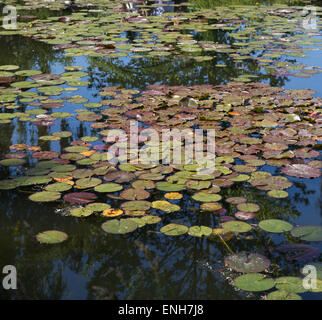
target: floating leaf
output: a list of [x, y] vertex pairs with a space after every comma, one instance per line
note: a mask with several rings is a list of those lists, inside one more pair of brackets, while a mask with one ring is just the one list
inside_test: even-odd
[[25, 162], [25, 160], [21, 159], [5, 159], [0, 161], [0, 166], [19, 166], [24, 164]]
[[76, 181], [76, 187], [81, 189], [85, 189], [95, 187], [101, 184], [102, 183], [101, 179], [89, 177], [87, 178], [83, 178]]
[[95, 212], [101, 212], [105, 210], [109, 209], [112, 207], [109, 204], [105, 203], [92, 203], [88, 204], [85, 208], [91, 210]]
[[315, 178], [320, 177], [321, 173], [319, 169], [312, 167], [308, 165], [302, 164], [291, 164], [293, 165], [288, 165], [282, 168], [281, 171], [283, 173], [288, 174], [286, 175], [302, 178]]
[[17, 181], [13, 180], [1, 180], [0, 183], [0, 190], [8, 190], [15, 189], [19, 184], [18, 185]]
[[45, 243], [50, 244], [60, 243], [66, 240], [67, 240], [68, 236], [66, 233], [60, 231], [52, 230], [48, 230], [50, 231], [45, 231], [36, 235], [37, 240], [41, 243]]
[[256, 204], [252, 203], [240, 203], [242, 204], [238, 204], [237, 207], [238, 210], [246, 212], [255, 212], [259, 211], [260, 207]]
[[261, 274], [257, 273], [249, 273], [251, 274], [247, 274], [237, 277], [234, 282], [234, 285], [240, 289], [246, 291], [256, 292], [259, 291], [265, 291], [270, 289], [273, 288], [275, 284], [273, 279], [269, 278], [265, 278], [265, 276]]
[[48, 191], [52, 191], [61, 192], [70, 190], [72, 187], [72, 185], [65, 183], [53, 183], [55, 184], [51, 184], [45, 187], [45, 190]]
[[238, 272], [247, 273], [256, 273], [261, 272], [269, 268], [270, 264], [270, 260], [264, 256], [259, 254], [253, 253], [241, 252], [239, 253], [230, 255], [225, 258], [225, 265], [234, 270]]
[[234, 232], [236, 232], [241, 233], [250, 231], [252, 228], [249, 224], [244, 222], [238, 221], [230, 221], [222, 223], [222, 227], [227, 230]]
[[207, 211], [216, 211], [221, 209], [222, 207], [220, 203], [216, 202], [204, 202], [206, 203], [202, 203], [200, 207], [202, 209], [200, 210]]
[[206, 226], [192, 226], [191, 228], [190, 226], [188, 233], [189, 235], [197, 237], [208, 236], [212, 233], [212, 229]]
[[246, 198], [242, 197], [231, 197], [226, 199], [225, 200], [225, 201], [232, 204], [237, 204], [244, 203], [248, 200]]
[[150, 197], [150, 193], [142, 189], [134, 188], [135, 189], [129, 188], [131, 189], [127, 189], [121, 192], [120, 196], [124, 199], [129, 200], [142, 200], [146, 199]]
[[123, 189], [122, 185], [115, 183], [107, 183], [105, 184], [101, 184], [95, 187], [94, 190], [97, 192], [103, 193], [102, 192], [106, 193], [110, 193], [122, 190]]
[[73, 192], [75, 193], [70, 193], [65, 195], [64, 197], [64, 201], [71, 203], [80, 204], [85, 204], [93, 202], [97, 199], [97, 196], [95, 194], [86, 192]]
[[161, 218], [156, 216], [151, 215], [148, 215], [144, 216], [141, 218], [142, 222], [143, 220], [145, 224], [152, 224], [159, 223], [161, 220]]
[[121, 220], [113, 219], [102, 224], [102, 228], [105, 232], [113, 234], [124, 234], [129, 233], [134, 231], [138, 228], [138, 224], [132, 220], [130, 219], [123, 219]]
[[127, 201], [123, 203], [122, 203], [121, 207], [123, 210], [127, 210], [132, 211], [141, 210], [145, 211], [150, 209], [151, 205], [151, 203], [147, 201], [139, 200], [137, 201]]
[[194, 200], [202, 202], [215, 202], [221, 200], [222, 197], [220, 195], [216, 194], [212, 194], [204, 192], [199, 192], [195, 194], [192, 197]]
[[123, 214], [123, 210], [119, 209], [108, 208], [103, 211], [103, 216], [111, 217], [115, 217], [119, 216]]
[[267, 192], [267, 195], [274, 198], [286, 198], [288, 195], [289, 194], [285, 191], [281, 190], [271, 190]]
[[284, 290], [277, 290], [272, 292], [267, 295], [266, 300], [302, 300], [301, 296], [295, 293], [286, 291]]
[[69, 211], [70, 215], [77, 217], [86, 217], [92, 215], [94, 211], [90, 209], [81, 207], [80, 208], [76, 208]]
[[167, 235], [171, 236], [175, 236], [182, 235], [188, 232], [189, 228], [186, 226], [178, 224], [172, 223], [167, 225], [166, 225], [161, 228], [160, 231], [161, 232]]
[[29, 198], [31, 201], [40, 202], [46, 202], [55, 201], [59, 199], [60, 199], [61, 195], [59, 192], [48, 191], [44, 191], [42, 192], [38, 192], [33, 194], [29, 196]]
[[297, 227], [296, 227], [291, 230], [291, 234], [295, 237], [299, 237], [301, 240], [310, 241], [322, 241], [322, 227], [320, 226], [299, 226]]
[[176, 205], [164, 200], [158, 200], [160, 201], [156, 201], [152, 202], [152, 207], [159, 210], [169, 213], [178, 211], [180, 210], [180, 206]]
[[275, 285], [277, 289], [289, 292], [296, 293], [302, 293], [307, 291], [308, 290], [304, 288], [303, 283], [303, 279], [296, 277], [280, 277], [276, 279], [275, 280]]
[[187, 188], [186, 187], [185, 185], [178, 184], [174, 184], [166, 182], [159, 182], [156, 184], [156, 188], [161, 191], [172, 192], [176, 192], [181, 191]]
[[258, 226], [263, 230], [269, 232], [276, 233], [280, 233], [287, 232], [291, 230], [292, 230], [293, 226], [289, 223], [285, 221], [278, 219], [266, 219], [268, 220], [263, 220], [259, 222]]

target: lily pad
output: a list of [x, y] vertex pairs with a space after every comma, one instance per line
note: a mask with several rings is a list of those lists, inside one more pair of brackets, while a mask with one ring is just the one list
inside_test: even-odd
[[97, 199], [97, 196], [95, 194], [86, 192], [73, 192], [75, 193], [70, 193], [65, 195], [64, 197], [64, 201], [71, 203], [80, 204], [85, 204], [93, 202]]
[[288, 165], [282, 168], [281, 172], [286, 174], [287, 175], [300, 178], [315, 178], [320, 177], [321, 174], [320, 169], [307, 165], [303, 164], [291, 164], [293, 165]]
[[265, 278], [265, 276], [259, 273], [250, 273], [237, 277], [234, 282], [234, 285], [240, 289], [246, 291], [256, 292], [261, 291], [266, 291], [274, 287], [275, 283], [273, 279], [269, 278]]
[[222, 227], [227, 230], [234, 232], [236, 232], [241, 233], [250, 231], [253, 228], [248, 223], [239, 221], [230, 221], [222, 223]]
[[222, 197], [218, 194], [212, 194], [204, 192], [199, 192], [195, 194], [192, 197], [194, 200], [202, 202], [213, 202], [220, 201]]
[[109, 209], [112, 207], [109, 204], [105, 203], [92, 203], [88, 204], [85, 208], [91, 210], [95, 212], [101, 212], [105, 210]]
[[106, 184], [101, 184], [95, 187], [94, 189], [96, 192], [105, 193], [110, 193], [119, 191], [123, 189], [122, 185], [115, 183], [104, 183]]
[[55, 184], [51, 184], [45, 187], [46, 192], [47, 191], [50, 191], [61, 192], [70, 190], [72, 187], [72, 185], [65, 183], [53, 183]]
[[59, 199], [60, 199], [61, 195], [59, 192], [48, 191], [44, 191], [42, 192], [38, 192], [31, 195], [29, 197], [30, 200], [36, 202], [48, 202], [55, 201]]
[[296, 293], [303, 293], [307, 291], [308, 290], [304, 288], [303, 283], [303, 279], [297, 277], [293, 277], [289, 276], [290, 277], [280, 277], [276, 279], [275, 280], [275, 285], [277, 289], [289, 292]]
[[40, 233], [36, 235], [37, 240], [41, 243], [51, 244], [60, 243], [66, 240], [67, 240], [68, 236], [66, 233], [60, 231], [52, 230], [48, 230], [50, 231], [45, 231]]
[[159, 210], [169, 213], [178, 211], [180, 210], [180, 206], [176, 205], [164, 200], [158, 200], [160, 201], [156, 201], [152, 202], [152, 207]]
[[192, 226], [191, 228], [190, 226], [188, 233], [189, 235], [197, 237], [208, 236], [212, 233], [212, 229], [210, 227], [204, 226]]
[[160, 222], [161, 220], [161, 218], [157, 216], [151, 215], [148, 215], [144, 216], [140, 219], [146, 224], [155, 224]]
[[21, 159], [5, 159], [0, 161], [0, 166], [19, 166], [24, 164], [25, 162], [25, 160]]
[[156, 188], [161, 191], [172, 192], [176, 192], [181, 191], [187, 188], [185, 187], [187, 186], [180, 184], [174, 184], [166, 182], [159, 182], [156, 184]]
[[302, 240], [309, 241], [322, 241], [322, 227], [320, 226], [299, 226], [292, 229], [291, 233], [294, 237], [298, 237]]
[[225, 265], [234, 270], [238, 272], [247, 273], [258, 273], [264, 271], [264, 270], [269, 268], [270, 264], [270, 260], [264, 256], [259, 254], [253, 253], [241, 252], [239, 253], [230, 255], [225, 258]]
[[131, 211], [136, 210], [141, 210], [145, 211], [150, 209], [151, 205], [151, 203], [147, 201], [142, 200], [139, 200], [135, 201], [127, 201], [123, 203], [122, 203], [121, 207], [123, 210], [127, 210]]
[[108, 221], [102, 224], [102, 228], [105, 232], [113, 234], [124, 234], [129, 233], [134, 231], [138, 228], [138, 224], [129, 218], [130, 219], [123, 219], [119, 220], [115, 219]]
[[150, 193], [145, 190], [136, 188], [130, 188], [121, 192], [120, 196], [124, 199], [127, 200], [142, 200], [146, 199], [150, 197]]
[[267, 219], [259, 222], [258, 226], [263, 230], [268, 232], [277, 233], [281, 233], [291, 231], [293, 227], [291, 224], [285, 221], [278, 219]]
[[161, 232], [167, 235], [171, 236], [175, 236], [182, 235], [188, 232], [189, 228], [186, 226], [178, 224], [172, 223], [167, 225], [166, 225], [161, 228], [160, 231]]
[[238, 204], [237, 207], [238, 210], [246, 212], [255, 212], [259, 211], [260, 207], [256, 204], [252, 203], [240, 203], [242, 204]]
[[283, 190], [271, 190], [267, 192], [267, 195], [274, 198], [286, 198], [288, 196], [288, 192], [287, 192]]
[[293, 292], [289, 292], [284, 290], [277, 290], [268, 294], [266, 298], [268, 300], [302, 300], [302, 297], [297, 294]]

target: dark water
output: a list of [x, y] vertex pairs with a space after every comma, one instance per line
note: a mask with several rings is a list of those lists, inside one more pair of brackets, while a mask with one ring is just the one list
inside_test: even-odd
[[[260, 295], [249, 295], [236, 290], [229, 283], [229, 274], [222, 273], [224, 257], [229, 253], [223, 244], [185, 235], [177, 237], [168, 237], [157, 232], [153, 224], [128, 235], [120, 236], [105, 234], [101, 229], [101, 224], [105, 219], [93, 216], [85, 220], [59, 215], [55, 211], [59, 205], [34, 203], [28, 200], [28, 193], [14, 191], [0, 191], [0, 267], [10, 264], [17, 266], [18, 290], [13, 292], [0, 289], [0, 298], [5, 299], [226, 299], [258, 299]], [[206, 83], [213, 84], [225, 83], [243, 72], [228, 55], [219, 56], [210, 62], [198, 62], [182, 57], [174, 60], [170, 57], [139, 59], [135, 60], [128, 57], [113, 59], [86, 56], [78, 57], [65, 57], [61, 51], [53, 50], [51, 45], [20, 36], [0, 36], [0, 65], [9, 64], [19, 65], [22, 69], [36, 69], [46, 73], [63, 73], [64, 66], [77, 65], [85, 68], [81, 71], [89, 72], [90, 85], [65, 95], [79, 94], [93, 102], [99, 101], [98, 93], [102, 87], [118, 85], [127, 88], [143, 90], [150, 84], [185, 85]], [[294, 224], [322, 225], [321, 198], [322, 183], [320, 179], [303, 180], [289, 177], [293, 184], [286, 199], [267, 198], [262, 191], [240, 183], [220, 193], [226, 196], [247, 195], [248, 201], [260, 204], [262, 218], [282, 218]], [[37, 145], [39, 136], [62, 130], [72, 131], [74, 140], [95, 134], [89, 123], [80, 123], [72, 118], [55, 121], [55, 126], [38, 128], [29, 123], [18, 121], [0, 125], [0, 156], [8, 152], [8, 146], [18, 143]], [[259, 77], [255, 80], [290, 89], [309, 88], [316, 90], [316, 96], [322, 97], [322, 73], [310, 78], [301, 78], [266, 75], [256, 61], [244, 61], [238, 64]], [[176, 203], [183, 209], [163, 218], [164, 224], [175, 222], [191, 225], [218, 226], [219, 218], [214, 215], [200, 213], [198, 205], [187, 195]], [[266, 254], [269, 235], [261, 235], [256, 238], [243, 241], [231, 240], [228, 245], [236, 252], [244, 250]], [[59, 245], [40, 246], [34, 238], [37, 233], [52, 229], [61, 230], [69, 234], [69, 240]], [[225, 43], [230, 41], [223, 30], [215, 30], [195, 35], [197, 39]], [[296, 58], [298, 62], [322, 67], [321, 50], [308, 51], [306, 58]], [[283, 265], [283, 272], [277, 275], [298, 275], [298, 266], [278, 260], [276, 262]], [[47, 143], [51, 150], [60, 152], [67, 144], [59, 141]], [[60, 111], [72, 112], [80, 106], [66, 103]], [[1, 166], [0, 171], [1, 180], [15, 172]], [[322, 294], [300, 294], [303, 298], [322, 299]], [[215, 68], [216, 64], [225, 62], [226, 68]], [[161, 193], [155, 191], [153, 199], [161, 199]], [[181, 8], [168, 6], [165, 10], [174, 11]], [[279, 243], [279, 236], [272, 236], [274, 242]], [[277, 168], [262, 168], [274, 173]], [[63, 14], [47, 11], [48, 15]], [[321, 244], [312, 244], [322, 250]], [[130, 37], [134, 39], [138, 36], [133, 33]], [[227, 205], [228, 214], [232, 208]], [[111, 204], [117, 203], [111, 199]]]

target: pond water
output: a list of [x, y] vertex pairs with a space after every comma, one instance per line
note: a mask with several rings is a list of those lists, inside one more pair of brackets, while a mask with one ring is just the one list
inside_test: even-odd
[[[16, 2], [18, 15], [38, 16], [18, 20], [18, 31], [0, 28], [0, 81], [5, 75], [1, 73], [1, 66], [18, 66], [20, 70], [38, 70], [45, 74], [61, 74], [74, 69], [86, 73], [81, 79], [70, 74], [62, 83], [48, 82], [55, 88], [39, 91], [39, 86], [23, 89], [20, 84], [20, 93], [4, 91], [16, 82], [33, 79], [16, 75], [15, 81], [0, 82], [0, 101], [1, 113], [24, 113], [10, 117], [0, 117], [0, 159], [8, 158], [10, 152], [26, 152], [13, 145], [40, 146], [42, 151], [51, 151], [63, 154], [71, 143], [85, 137], [97, 137], [97, 141], [89, 142], [91, 148], [104, 145], [100, 131], [106, 129], [92, 126], [96, 121], [86, 117], [92, 112], [98, 116], [105, 109], [121, 106], [129, 110], [138, 108], [129, 106], [136, 97], [139, 103], [146, 103], [152, 96], [158, 104], [159, 94], [146, 95], [151, 85], [166, 85], [151, 87], [156, 91], [166, 91], [169, 86], [181, 86], [170, 90], [184, 97], [183, 86], [206, 85], [224, 85], [233, 81], [239, 84], [239, 93], [253, 90], [246, 85], [255, 82], [288, 89], [313, 89], [312, 97], [322, 97], [321, 20], [322, 8], [314, 3], [317, 25], [315, 30], [301, 27], [302, 2], [268, 2], [258, 8], [252, 1], [244, 1], [241, 6], [231, 1], [221, 1], [217, 7], [208, 1], [198, 0], [188, 3], [180, 1], [157, 1], [146, 3], [135, 3], [131, 6], [112, 1], [97, 1], [95, 6], [86, 6], [82, 0], [67, 9], [61, 0], [53, 3], [40, 1], [31, 4], [23, 1]], [[259, 221], [270, 219], [284, 220], [294, 226], [322, 226], [321, 195], [322, 185], [320, 176], [309, 178], [286, 174], [280, 170], [282, 166], [322, 159], [320, 153], [313, 157], [302, 156], [282, 157], [286, 162], [272, 166], [268, 159], [256, 154], [257, 160], [264, 159], [264, 164], [250, 166], [255, 170], [268, 172], [273, 175], [286, 177], [292, 185], [287, 188], [260, 189], [246, 181], [238, 181], [215, 192], [221, 196], [220, 206], [210, 211], [200, 209], [203, 203], [192, 198], [200, 186], [177, 191], [184, 197], [177, 200], [167, 200], [181, 208], [170, 212], [153, 208], [144, 211], [161, 218], [161, 222], [145, 225], [126, 235], [103, 232], [102, 223], [113, 219], [96, 212], [87, 217], [74, 217], [67, 213], [79, 204], [62, 200], [65, 195], [72, 192], [94, 192], [92, 187], [74, 188], [62, 193], [61, 199], [50, 202], [30, 201], [29, 196], [44, 189], [47, 184], [32, 184], [0, 191], [0, 267], [11, 264], [17, 267], [18, 290], [0, 290], [0, 299], [259, 299], [276, 289], [254, 291], [237, 289], [232, 281], [242, 274], [225, 267], [225, 258], [233, 253], [245, 252], [263, 255], [271, 261], [269, 269], [257, 271], [275, 279], [282, 277], [303, 277], [300, 270], [304, 265], [321, 261], [321, 230], [317, 241], [306, 241], [289, 232], [279, 233], [268, 232], [258, 227]], [[232, 197], [243, 197], [259, 206], [256, 218], [246, 221], [252, 227], [251, 231], [223, 235], [225, 241], [220, 238], [186, 234], [171, 236], [160, 232], [161, 227], [173, 223], [186, 226], [205, 226], [213, 229], [222, 227], [223, 219], [234, 216], [237, 211], [236, 206], [224, 200]], [[50, 173], [46, 169], [35, 174], [27, 170], [48, 159], [39, 160], [31, 156], [35, 150], [28, 150], [25, 164], [16, 166], [0, 165], [0, 179], [4, 181], [26, 176], [44, 176]], [[307, 259], [289, 259], [275, 248], [291, 243], [310, 245]], [[42, 244], [37, 241], [36, 235], [47, 230], [59, 230], [69, 235], [67, 241], [55, 244]], [[121, 193], [96, 193], [97, 202], [108, 203], [113, 209], [119, 209], [124, 201], [117, 197]], [[105, 113], [103, 119], [121, 128], [128, 126], [129, 116], [122, 121], [111, 113]], [[165, 192], [154, 187], [149, 189], [149, 203], [164, 199]], [[322, 299], [321, 292], [286, 291], [306, 299]], [[313, 144], [297, 144], [296, 149], [307, 147], [304, 153], [319, 149], [320, 141], [317, 137]], [[149, 114], [142, 114], [141, 126], [155, 125], [155, 119]], [[269, 197], [266, 190], [286, 189], [288, 196]], [[66, 112], [66, 117], [58, 115], [35, 122], [36, 115]], [[181, 112], [177, 109], [164, 121], [170, 121], [172, 127], [183, 128], [180, 121], [175, 122], [173, 115]], [[71, 132], [68, 137], [59, 139], [42, 138], [63, 131]], [[235, 151], [216, 155], [236, 158], [232, 165], [242, 164]], [[205, 121], [231, 121], [225, 115], [220, 119], [208, 109], [210, 115]], [[54, 177], [64, 179], [73, 174], [65, 167]], [[90, 168], [98, 162], [80, 163], [70, 161], [79, 168]], [[265, 120], [277, 121], [276, 125], [267, 125], [267, 130], [282, 124], [272, 113]], [[235, 118], [242, 108], [226, 109], [222, 110]], [[316, 100], [314, 109], [317, 115], [315, 125], [318, 121], [322, 101]], [[46, 107], [44, 102], [63, 103], [58, 109]], [[252, 175], [249, 165], [239, 170], [240, 175]], [[163, 166], [155, 174], [171, 176]], [[238, 107], [239, 94], [234, 93], [232, 105]], [[73, 16], [72, 20], [57, 22], [61, 16]], [[301, 118], [305, 126], [308, 117], [302, 109]], [[89, 103], [99, 103], [98, 108], [85, 107]], [[130, 188], [132, 181], [121, 184], [124, 189]], [[221, 94], [229, 87], [212, 90]], [[251, 137], [262, 138], [255, 129]], [[287, 111], [292, 116], [297, 113], [295, 108]], [[143, 180], [160, 180], [152, 175]], [[0, 13], [6, 3], [0, 0]], [[296, 141], [307, 138], [296, 134]], [[111, 105], [100, 102], [112, 99]], [[10, 67], [3, 72], [16, 72]], [[321, 162], [315, 162], [316, 167], [321, 169]], [[285, 121], [291, 129], [293, 121]], [[113, 87], [128, 89], [121, 92]], [[244, 125], [235, 121], [239, 129]], [[21, 93], [34, 92], [23, 97]], [[258, 142], [252, 141], [247, 146], [254, 145]], [[121, 219], [131, 218], [122, 214]], [[145, 53], [141, 48], [150, 48]], [[70, 25], [72, 30], [63, 29]], [[313, 133], [308, 136], [313, 141]], [[76, 23], [83, 20], [89, 23]], [[9, 96], [14, 99], [3, 100]]]

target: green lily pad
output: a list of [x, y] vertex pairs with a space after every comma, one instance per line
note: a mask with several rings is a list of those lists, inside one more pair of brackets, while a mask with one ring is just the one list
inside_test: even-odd
[[283, 190], [271, 190], [267, 192], [267, 195], [274, 198], [286, 198], [288, 196], [288, 192], [287, 192]]
[[103, 211], [111, 208], [111, 206], [109, 204], [105, 203], [92, 203], [88, 204], [85, 208], [91, 210], [95, 212], [103, 212]]
[[76, 168], [76, 166], [74, 165], [67, 164], [65, 165], [59, 165], [52, 168], [52, 171], [59, 173], [69, 172], [75, 170]]
[[124, 210], [134, 211], [139, 210], [145, 211], [150, 209], [151, 205], [151, 203], [147, 201], [142, 200], [138, 200], [136, 201], [127, 201], [121, 204], [121, 208]]
[[273, 279], [269, 278], [265, 278], [265, 276], [261, 274], [257, 273], [251, 273], [249, 274], [241, 275], [235, 279], [234, 284], [237, 287], [242, 290], [247, 291], [255, 292], [268, 290], [274, 287], [275, 283]]
[[72, 136], [72, 132], [66, 131], [62, 131], [60, 132], [55, 132], [51, 134], [56, 137], [66, 138]]
[[30, 200], [36, 202], [46, 202], [55, 201], [59, 199], [60, 199], [61, 195], [59, 192], [48, 191], [44, 191], [42, 192], [38, 192], [31, 195], [29, 197]]
[[52, 230], [48, 230], [50, 231], [45, 231], [36, 235], [37, 240], [41, 243], [45, 243], [50, 244], [60, 243], [66, 240], [67, 240], [68, 236], [66, 233], [60, 231]]
[[118, 220], [116, 219], [108, 221], [102, 224], [102, 228], [105, 232], [113, 234], [124, 234], [129, 233], [134, 231], [138, 228], [138, 224], [130, 218], [128, 219], [124, 219]]
[[222, 197], [218, 194], [214, 194], [203, 192], [199, 192], [195, 194], [192, 197], [194, 200], [202, 202], [213, 202], [220, 201]]
[[241, 211], [248, 212], [255, 212], [259, 211], [260, 207], [256, 204], [252, 203], [241, 203], [237, 205], [237, 209]]
[[0, 68], [0, 70], [11, 71], [18, 70], [20, 67], [16, 65], [1, 65]]
[[76, 208], [69, 211], [70, 215], [77, 217], [86, 217], [92, 215], [94, 211], [90, 209], [81, 207], [80, 208]]
[[186, 226], [178, 224], [172, 223], [167, 225], [166, 225], [161, 228], [160, 231], [161, 232], [167, 235], [171, 236], [175, 236], [182, 235], [188, 232], [189, 228]]
[[188, 233], [189, 235], [197, 237], [208, 236], [212, 233], [212, 229], [206, 226], [192, 226], [191, 228], [190, 226]]
[[278, 219], [266, 219], [268, 220], [263, 220], [259, 222], [258, 226], [263, 230], [268, 232], [277, 233], [281, 233], [291, 231], [293, 227], [291, 224], [285, 221]]
[[66, 147], [65, 150], [67, 152], [75, 153], [79, 153], [84, 152], [89, 150], [89, 148], [88, 147], [80, 146], [69, 146], [71, 147]]
[[106, 184], [101, 184], [95, 187], [94, 190], [97, 192], [103, 192], [110, 193], [119, 191], [123, 189], [122, 185], [115, 183], [104, 183]]
[[157, 183], [156, 184], [156, 188], [161, 191], [172, 192], [177, 192], [186, 189], [186, 186], [181, 184], [174, 184], [166, 182], [159, 182]]
[[128, 200], [142, 200], [146, 199], [150, 197], [150, 193], [145, 190], [136, 188], [130, 188], [121, 192], [120, 195], [123, 199]]
[[241, 233], [250, 231], [253, 228], [248, 223], [239, 221], [230, 221], [222, 223], [222, 227], [227, 230], [229, 231]]
[[322, 241], [322, 227], [320, 226], [299, 226], [297, 227], [296, 227], [291, 230], [291, 234], [295, 237], [299, 237], [301, 240], [310, 241]]
[[304, 288], [303, 283], [303, 279], [297, 277], [293, 277], [289, 276], [291, 277], [280, 277], [276, 279], [275, 280], [275, 285], [277, 289], [289, 292], [296, 293], [303, 293], [307, 291], [308, 290]]
[[302, 300], [302, 297], [295, 293], [286, 291], [284, 290], [277, 290], [272, 292], [267, 295], [266, 300]]
[[147, 215], [142, 217], [141, 216], [140, 220], [144, 221], [145, 224], [155, 224], [160, 222], [161, 220], [161, 218], [157, 216], [149, 215]]
[[76, 181], [76, 187], [82, 189], [90, 188], [95, 187], [101, 184], [102, 183], [101, 179], [89, 177], [85, 178], [83, 178]]
[[25, 162], [25, 160], [21, 159], [5, 159], [0, 161], [0, 165], [5, 166], [19, 166], [24, 164]]
[[55, 184], [51, 184], [45, 187], [46, 192], [47, 191], [50, 191], [61, 192], [70, 190], [72, 187], [70, 184], [64, 183], [53, 183]]
[[9, 180], [9, 179], [7, 180], [1, 180], [0, 183], [0, 190], [11, 190], [16, 188], [19, 184], [14, 180]]

